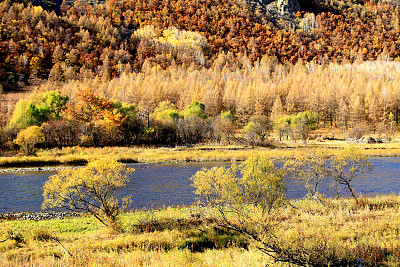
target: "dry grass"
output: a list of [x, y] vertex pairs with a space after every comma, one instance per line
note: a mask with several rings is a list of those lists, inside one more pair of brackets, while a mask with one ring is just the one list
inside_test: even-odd
[[344, 141], [334, 141], [320, 142], [312, 141], [306, 146], [300, 143], [289, 143], [289, 147], [283, 148], [267, 148], [257, 147], [253, 148], [244, 146], [231, 146], [227, 147], [219, 146], [196, 146], [192, 148], [151, 148], [129, 147], [107, 147], [99, 148], [69, 147], [61, 149], [42, 150], [37, 153], [37, 156], [24, 156], [0, 157], [0, 167], [48, 166], [49, 165], [76, 165], [85, 164], [89, 161], [104, 156], [111, 156], [116, 158], [120, 161], [128, 163], [157, 163], [170, 162], [168, 163], [189, 162], [225, 161], [230, 162], [243, 161], [251, 155], [258, 156], [267, 157], [275, 159], [289, 158], [309, 154], [309, 148], [325, 149], [325, 155], [333, 155], [337, 154], [339, 150], [353, 145], [360, 148], [360, 153], [375, 157], [396, 156], [400, 156], [400, 143], [398, 142], [379, 144], [350, 144]]
[[341, 260], [346, 260], [350, 262], [355, 259], [362, 259], [370, 264], [369, 266], [399, 266], [400, 262], [399, 254], [400, 252], [400, 198], [397, 196], [380, 196], [373, 198], [363, 198], [360, 205], [356, 205], [354, 199], [326, 199], [323, 204], [318, 202], [307, 200], [302, 200], [292, 204], [297, 208], [287, 210], [286, 219], [280, 225], [279, 230], [279, 234], [288, 246], [293, 246], [316, 247], [323, 248], [324, 253], [315, 257], [328, 258], [333, 256]]
[[[202, 215], [206, 210], [202, 208], [170, 208], [154, 211], [144, 211], [124, 214], [122, 218], [123, 233], [112, 234], [90, 216], [44, 221], [0, 221], [0, 239], [4, 239], [11, 230], [19, 240], [9, 240], [0, 244], [0, 266], [64, 266], [68, 265], [83, 266], [263, 266], [268, 263], [277, 266], [288, 266], [282, 263], [274, 263], [271, 258], [257, 250], [254, 243], [244, 236], [221, 228], [207, 215]], [[340, 259], [349, 260], [362, 258], [372, 266], [400, 266], [400, 196], [381, 196], [373, 198], [363, 198], [358, 207], [352, 199], [326, 199], [324, 203], [307, 200], [302, 200], [291, 203], [296, 208], [287, 208], [280, 219], [277, 235], [281, 237], [282, 244], [296, 249], [300, 247], [314, 248], [323, 245], [324, 252], [316, 255], [321, 258], [334, 256]], [[55, 240], [53, 230], [62, 243], [75, 257], [69, 257]]]
[[[233, 266], [259, 266], [268, 261], [267, 257], [255, 249], [243, 249], [249, 243], [234, 233], [216, 233], [213, 229], [213, 224], [201, 219], [189, 216], [199, 210], [186, 208], [180, 209], [168, 208], [160, 211], [150, 211], [125, 214], [122, 219], [124, 232], [119, 234], [113, 234], [90, 217], [72, 218], [62, 220], [44, 221], [35, 222], [31, 221], [1, 221], [0, 239], [6, 236], [9, 230], [13, 230], [15, 235], [21, 235], [21, 241], [9, 240], [0, 244], [0, 266], [63, 266], [67, 265], [84, 266]], [[71, 259], [56, 241], [52, 232], [56, 232], [59, 239], [66, 248], [74, 255]]]

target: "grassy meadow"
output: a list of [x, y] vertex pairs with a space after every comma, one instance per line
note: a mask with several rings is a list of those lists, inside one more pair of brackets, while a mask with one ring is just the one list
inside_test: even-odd
[[[0, 243], [0, 266], [182, 266], [267, 266], [291, 266], [285, 263], [274, 262], [272, 258], [257, 249], [257, 244], [243, 235], [225, 229], [219, 226], [219, 222], [208, 207], [182, 207], [157, 210], [130, 212], [123, 214], [120, 218], [122, 232], [114, 233], [90, 216], [75, 217], [41, 221], [0, 221], [0, 241], [6, 239], [12, 231], [14, 238]], [[355, 259], [362, 259], [371, 266], [400, 266], [400, 196], [381, 196], [373, 198], [363, 198], [357, 206], [353, 199], [325, 199], [322, 203], [310, 200], [293, 201], [279, 218], [275, 233], [282, 241], [282, 246], [290, 246], [296, 249], [303, 247], [315, 248], [318, 253], [318, 247], [323, 247], [323, 251], [311, 256], [347, 260], [351, 263]], [[71, 256], [62, 248], [58, 241], [73, 255]]]

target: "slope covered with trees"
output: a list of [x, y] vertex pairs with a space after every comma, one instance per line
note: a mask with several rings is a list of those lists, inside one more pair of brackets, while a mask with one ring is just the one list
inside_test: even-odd
[[[379, 2], [365, 2], [332, 1], [327, 4], [318, 1], [310, 2], [300, 2], [308, 12], [298, 12], [295, 16], [278, 18], [267, 11], [253, 7], [244, 1], [227, 0], [219, 1], [205, 0], [153, 1], [145, 0], [109, 1], [104, 4], [95, 5], [84, 1], [64, 2], [58, 14], [28, 3], [13, 3], [8, 0], [0, 2], [0, 15], [2, 19], [0, 23], [0, 82], [6, 91], [18, 86], [37, 84], [46, 79], [61, 81], [86, 77], [102, 77], [106, 80], [118, 76], [123, 72], [140, 71], [146, 60], [151, 64], [158, 64], [164, 69], [173, 64], [195, 65], [197, 68], [210, 67], [221, 52], [246, 55], [252, 63], [267, 55], [275, 58], [282, 63], [295, 63], [300, 60], [322, 63], [333, 62], [349, 62], [379, 59], [396, 59], [399, 55], [399, 10], [396, 4]], [[199, 40], [194, 45], [185, 41], [194, 39]], [[176, 35], [176, 28], [185, 34]]]
[[[229, 143], [233, 141], [267, 142], [269, 133], [274, 128], [281, 139], [285, 137], [307, 141], [310, 130], [323, 126], [339, 127], [356, 139], [370, 130], [380, 136], [391, 137], [400, 118], [400, 100], [396, 90], [399, 78], [397, 62], [387, 63], [399, 57], [399, 10], [395, 2], [299, 1], [304, 11], [280, 17], [271, 7], [256, 6], [251, 2], [231, 0], [216, 1], [208, 0], [151, 1], [147, 0], [108, 1], [96, 4], [83, 1], [63, 2], [56, 14], [48, 5], [45, 9], [27, 2], [12, 2], [7, 0], [0, 2], [0, 82], [4, 92], [35, 85], [40, 87], [33, 96], [19, 102], [14, 109], [11, 102], [2, 101], [0, 107], [3, 115], [0, 121], [4, 128], [1, 143], [14, 140], [20, 130], [33, 126], [41, 126], [45, 139], [45, 146], [140, 144], [184, 144], [208, 141]], [[372, 64], [363, 61], [381, 60]]]

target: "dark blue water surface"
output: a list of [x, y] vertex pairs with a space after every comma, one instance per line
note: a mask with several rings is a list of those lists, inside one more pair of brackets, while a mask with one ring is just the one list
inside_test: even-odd
[[[184, 164], [130, 164], [129, 166], [135, 168], [126, 187], [118, 192], [118, 196], [132, 195], [132, 209], [151, 208], [174, 205], [190, 205], [196, 201], [196, 196], [194, 193], [194, 189], [190, 186], [191, 182], [188, 178], [204, 167], [209, 168], [216, 166], [228, 166], [231, 164], [225, 163], [186, 163]], [[41, 210], [41, 204], [43, 200], [42, 191], [42, 186], [49, 176], [53, 175], [56, 172], [28, 172], [30, 173], [10, 174], [0, 174], [0, 213], [7, 212], [18, 212], [23, 211], [36, 212]], [[380, 194], [399, 194], [400, 190], [400, 158], [372, 158], [371, 162], [374, 168], [371, 172], [360, 176], [353, 184], [356, 193], [368, 196], [372, 196]], [[303, 186], [292, 180], [286, 179], [285, 182], [287, 186], [287, 196], [290, 198], [300, 198], [305, 196], [306, 192]], [[323, 183], [320, 188], [320, 192], [329, 196], [333, 194], [331, 189], [329, 183]]]

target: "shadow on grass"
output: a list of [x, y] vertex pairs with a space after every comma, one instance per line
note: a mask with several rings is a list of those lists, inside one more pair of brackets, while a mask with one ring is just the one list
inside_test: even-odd
[[192, 218], [188, 219], [174, 219], [156, 220], [148, 222], [144, 224], [133, 225], [133, 232], [139, 233], [148, 232], [152, 232], [168, 230], [177, 230], [183, 232], [187, 240], [177, 245], [177, 249], [188, 249], [192, 252], [202, 252], [208, 249], [219, 249], [233, 247], [238, 247], [248, 249], [249, 243], [248, 239], [244, 235], [234, 231], [225, 229], [217, 225], [215, 221], [211, 219], [201, 219]]

